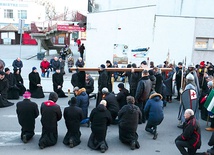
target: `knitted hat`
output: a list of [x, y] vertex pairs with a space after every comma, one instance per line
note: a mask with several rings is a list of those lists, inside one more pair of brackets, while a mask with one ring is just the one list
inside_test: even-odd
[[31, 97], [31, 93], [29, 91], [25, 91], [24, 95], [23, 93], [23, 98], [27, 98]]
[[9, 68], [5, 68], [5, 72], [10, 71], [10, 69]]
[[37, 69], [36, 67], [33, 67], [32, 70], [33, 71]]
[[207, 84], [207, 86], [212, 87], [213, 85], [213, 81], [209, 81]]

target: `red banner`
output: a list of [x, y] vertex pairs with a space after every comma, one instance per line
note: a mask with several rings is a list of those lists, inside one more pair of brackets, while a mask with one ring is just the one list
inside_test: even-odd
[[87, 30], [83, 27], [68, 25], [57, 25], [57, 30], [60, 31], [66, 31], [70, 32], [77, 31], [85, 32]]

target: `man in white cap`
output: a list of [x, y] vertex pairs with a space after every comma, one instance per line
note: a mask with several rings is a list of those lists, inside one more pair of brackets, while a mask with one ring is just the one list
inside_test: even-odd
[[21, 140], [25, 143], [26, 143], [33, 137], [35, 133], [34, 134], [35, 124], [35, 119], [38, 117], [39, 113], [38, 107], [36, 103], [31, 101], [31, 93], [28, 91], [26, 91], [23, 95], [23, 101], [18, 102], [16, 105], [16, 111], [18, 118], [19, 124], [20, 124], [22, 128], [21, 129]]

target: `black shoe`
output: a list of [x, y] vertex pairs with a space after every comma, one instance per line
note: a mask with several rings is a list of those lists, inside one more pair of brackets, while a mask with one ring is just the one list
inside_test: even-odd
[[136, 141], [136, 149], [139, 149], [140, 147], [140, 145], [138, 141]]
[[156, 140], [158, 135], [158, 133], [156, 131], [154, 134], [153, 140]]
[[71, 138], [69, 141], [69, 147], [72, 148], [74, 147], [73, 142], [73, 140]]
[[25, 143], [27, 143], [27, 137], [28, 136], [24, 135], [23, 135], [22, 139], [23, 137], [22, 141]]
[[100, 147], [100, 149], [101, 153], [105, 153], [106, 149], [105, 145], [103, 143]]
[[42, 149], [46, 148], [45, 147], [44, 145], [39, 144], [39, 148]]
[[134, 150], [136, 148], [136, 144], [135, 141], [133, 141], [130, 146], [131, 150]]

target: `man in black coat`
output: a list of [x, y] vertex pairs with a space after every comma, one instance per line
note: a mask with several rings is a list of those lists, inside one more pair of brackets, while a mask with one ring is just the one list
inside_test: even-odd
[[140, 109], [142, 113], [142, 122], [145, 123], [145, 119], [144, 110], [143, 110], [146, 103], [149, 97], [150, 93], [152, 89], [152, 83], [149, 77], [149, 74], [147, 70], [144, 70], [142, 73], [142, 77], [138, 83], [135, 97], [136, 104]]
[[77, 101], [75, 97], [72, 97], [70, 101], [69, 99], [68, 105], [69, 103], [69, 107], [66, 107], [64, 110], [63, 117], [64, 115], [65, 123], [67, 128], [67, 132], [64, 138], [63, 142], [65, 145], [69, 145], [69, 147], [73, 148], [75, 146], [79, 145], [81, 143], [80, 139], [81, 135], [80, 128], [80, 122], [82, 121], [83, 117], [83, 113], [82, 109], [76, 106]]
[[22, 128], [21, 129], [21, 140], [25, 143], [26, 143], [33, 137], [35, 133], [34, 134], [35, 124], [35, 119], [38, 117], [39, 113], [38, 107], [36, 103], [31, 101], [30, 99], [31, 97], [31, 93], [27, 91], [23, 94], [23, 101], [18, 102], [16, 106], [17, 107], [16, 111], [18, 118], [19, 124], [20, 124]]
[[90, 115], [91, 127], [92, 132], [88, 141], [88, 147], [95, 150], [100, 150], [103, 154], [108, 148], [108, 146], [106, 141], [107, 127], [108, 126], [110, 125], [112, 119], [111, 116], [110, 112], [107, 110], [106, 105], [107, 104], [105, 100], [101, 100], [100, 104], [95, 108], [92, 111]]
[[9, 83], [7, 79], [5, 77], [5, 72], [1, 71], [0, 72], [0, 108], [11, 106], [15, 103], [12, 103], [7, 100], [7, 92], [9, 87]]
[[5, 68], [5, 74], [6, 72], [5, 77], [6, 78], [7, 78], [9, 82], [9, 88], [7, 94], [8, 92], [7, 99], [19, 99], [19, 89], [16, 84], [16, 80], [14, 76], [15, 75], [11, 73], [9, 68]]
[[52, 75], [53, 88], [54, 92], [56, 92], [57, 93], [59, 98], [62, 97], [67, 97], [62, 89], [64, 80], [63, 78], [63, 74], [61, 72], [60, 74], [60, 69], [59, 68], [55, 70], [57, 71]]
[[96, 104], [97, 107], [102, 99], [102, 90], [103, 88], [108, 86], [108, 82], [107, 80], [108, 78], [107, 73], [105, 69], [105, 65], [103, 64], [101, 64], [100, 67], [98, 82], [98, 92]]
[[34, 98], [44, 98], [44, 95], [43, 90], [41, 84], [41, 79], [38, 72], [37, 73], [37, 69], [38, 68], [34, 67], [33, 66], [32, 71], [29, 75], [29, 89], [31, 93], [31, 97]]
[[177, 67], [175, 68], [176, 72], [176, 79], [175, 77], [177, 92], [177, 97], [174, 99], [180, 100], [180, 92], [182, 77], [182, 64], [183, 66], [182, 62], [179, 62]]
[[109, 92], [108, 90], [109, 89], [105, 87], [102, 89], [103, 99], [106, 100], [107, 104], [106, 108], [110, 111], [112, 118], [112, 124], [116, 124], [118, 123], [116, 119], [117, 115], [118, 117], [119, 105], [116, 98], [114, 94]]
[[58, 137], [57, 123], [62, 117], [62, 113], [59, 105], [56, 104], [57, 100], [58, 100], [58, 96], [55, 92], [51, 92], [49, 96], [49, 100], [42, 103], [40, 113], [41, 111], [41, 116], [42, 132], [41, 139], [40, 137], [38, 146], [39, 144], [40, 149], [42, 149], [46, 147], [55, 145], [57, 143]]
[[130, 82], [130, 95], [134, 97], [136, 93], [137, 86], [139, 79], [139, 73], [134, 71], [134, 68], [137, 68], [136, 64], [134, 62], [131, 66], [132, 70], [131, 69]]
[[[201, 132], [199, 124], [196, 119], [194, 115], [194, 111], [191, 109], [186, 109], [184, 115], [186, 121], [185, 122], [183, 130], [183, 133], [178, 136], [175, 140], [175, 143], [178, 149], [182, 155], [195, 155], [198, 148], [199, 149], [201, 146]], [[187, 151], [186, 149], [187, 147]]]
[[82, 44], [79, 48], [80, 56], [83, 60], [83, 56], [85, 48], [84, 44], [82, 43]]
[[119, 109], [120, 109], [125, 105], [127, 104], [126, 99], [126, 98], [129, 94], [129, 91], [125, 88], [123, 83], [120, 83], [118, 84], [119, 92], [116, 97], [117, 101], [119, 105]]
[[57, 68], [60, 68], [60, 62], [58, 58], [59, 57], [54, 57], [54, 59], [51, 65], [52, 65], [53, 71], [55, 72]]
[[118, 114], [119, 124], [119, 137], [120, 141], [129, 145], [133, 151], [136, 148], [140, 148], [139, 142], [136, 140], [138, 140], [138, 136], [137, 131], [138, 123], [141, 123], [142, 119], [142, 114], [139, 108], [133, 104], [135, 103], [134, 97], [130, 96], [127, 96], [127, 102], [128, 104], [122, 107]]

